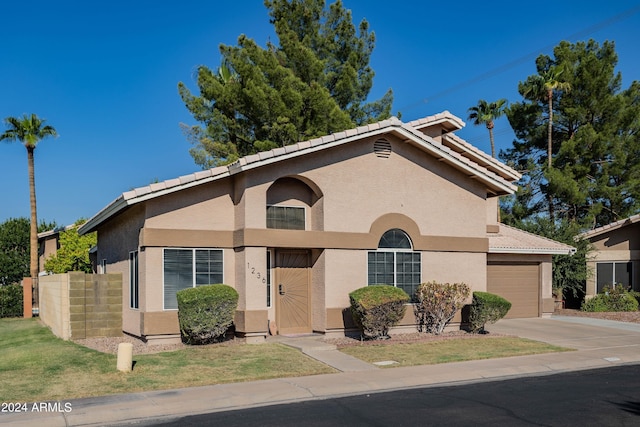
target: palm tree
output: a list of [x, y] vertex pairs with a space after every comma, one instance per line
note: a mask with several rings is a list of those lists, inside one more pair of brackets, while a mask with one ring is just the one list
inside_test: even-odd
[[469, 115], [469, 120], [474, 120], [474, 125], [478, 125], [485, 124], [489, 132], [491, 148], [491, 154], [495, 159], [495, 148], [493, 132], [494, 125], [494, 121], [505, 114], [506, 104], [507, 103], [506, 99], [500, 99], [497, 101], [489, 103], [482, 99], [478, 101], [478, 105], [468, 109]]
[[4, 120], [8, 129], [0, 135], [0, 141], [5, 140], [12, 142], [17, 140], [21, 142], [25, 147], [27, 151], [28, 163], [28, 173], [30, 197], [30, 273], [34, 283], [36, 283], [38, 272], [38, 252], [37, 229], [37, 216], [34, 165], [34, 151], [38, 142], [48, 136], [57, 136], [57, 132], [53, 127], [44, 124], [46, 120], [42, 120], [34, 114], [29, 115], [25, 114], [22, 118], [8, 117]]
[[547, 164], [549, 168], [552, 166], [552, 149], [553, 143], [552, 139], [553, 121], [553, 95], [556, 90], [567, 92], [571, 90], [571, 86], [568, 82], [560, 80], [561, 76], [565, 69], [554, 65], [545, 70], [538, 73], [540, 74], [528, 80], [521, 87], [521, 93], [525, 98], [533, 100], [546, 100], [548, 107], [548, 126], [547, 135], [548, 139], [547, 154], [548, 155]]

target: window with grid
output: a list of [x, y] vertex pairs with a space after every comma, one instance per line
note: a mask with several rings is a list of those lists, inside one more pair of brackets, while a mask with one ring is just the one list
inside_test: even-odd
[[182, 289], [203, 285], [223, 283], [223, 261], [222, 250], [216, 249], [164, 249], [164, 309], [177, 309], [176, 293]]
[[386, 232], [380, 240], [378, 251], [370, 251], [368, 254], [368, 285], [381, 284], [385, 284], [398, 287], [402, 289], [413, 298], [416, 290], [421, 280], [421, 253], [412, 251], [411, 241], [404, 231], [397, 229], [393, 229]]

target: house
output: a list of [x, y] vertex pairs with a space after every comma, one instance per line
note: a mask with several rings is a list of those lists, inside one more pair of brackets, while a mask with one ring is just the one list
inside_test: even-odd
[[[97, 260], [107, 271], [123, 273], [123, 331], [153, 342], [179, 339], [176, 292], [182, 288], [220, 282], [234, 287], [240, 296], [235, 322], [236, 333], [258, 343], [269, 333], [292, 334], [318, 332], [330, 335], [344, 334], [351, 326], [348, 293], [365, 285], [383, 283], [403, 288], [410, 295], [424, 281], [465, 282], [473, 289], [501, 294], [513, 303], [510, 317], [536, 317], [550, 314], [554, 308], [551, 292], [551, 255], [570, 252], [574, 248], [497, 223], [497, 197], [514, 193], [520, 174], [453, 134], [465, 125], [462, 120], [447, 111], [406, 124], [395, 118], [242, 158], [234, 163], [125, 192], [79, 228], [80, 234], [98, 231]], [[413, 312], [409, 310], [399, 329], [416, 327]]]
[[56, 227], [55, 229], [42, 232], [37, 234], [38, 240], [38, 253], [39, 275], [43, 275], [47, 274], [44, 267], [45, 262], [51, 257], [55, 255], [60, 247], [60, 243], [59, 241], [61, 232], [67, 231], [77, 226], [72, 224], [64, 227]]
[[611, 288], [615, 285], [621, 285], [628, 289], [640, 292], [640, 214], [582, 233], [580, 237], [587, 239], [593, 245], [593, 250], [587, 260], [587, 268], [595, 273], [587, 279], [586, 288], [586, 297], [593, 296], [607, 288]]

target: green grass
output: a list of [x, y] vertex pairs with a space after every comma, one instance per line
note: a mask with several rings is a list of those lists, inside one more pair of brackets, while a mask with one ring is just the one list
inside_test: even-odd
[[195, 347], [177, 351], [154, 354], [134, 356], [135, 366], [133, 372], [125, 373], [116, 370], [116, 356], [95, 351], [68, 341], [60, 340], [35, 319], [1, 319], [0, 327], [0, 400], [5, 402], [54, 400], [153, 390], [188, 387], [274, 378], [328, 373], [336, 371], [304, 355], [297, 350], [278, 344], [248, 345], [238, 344]]
[[568, 349], [526, 339], [514, 337], [475, 337], [462, 339], [451, 339], [429, 342], [363, 345], [359, 345], [342, 348], [340, 351], [370, 363], [385, 361], [394, 361], [399, 363], [383, 366], [390, 367], [424, 365], [485, 359], [526, 355], [565, 351], [570, 351]]
[[[5, 402], [57, 400], [114, 394], [188, 387], [328, 373], [337, 371], [304, 355], [300, 351], [278, 344], [251, 345], [234, 343], [192, 347], [176, 351], [145, 355], [134, 355], [135, 366], [132, 372], [124, 373], [116, 370], [116, 356], [99, 352], [56, 337], [36, 319], [0, 319], [0, 400]], [[474, 337], [424, 343], [359, 345], [340, 350], [371, 363], [381, 361], [393, 360], [400, 363], [392, 366], [407, 366], [542, 353], [567, 350], [543, 343], [511, 337]]]

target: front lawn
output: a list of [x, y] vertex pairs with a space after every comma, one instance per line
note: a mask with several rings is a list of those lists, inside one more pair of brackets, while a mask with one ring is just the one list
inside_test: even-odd
[[247, 345], [241, 344], [219, 344], [148, 355], [134, 355], [134, 371], [127, 373], [116, 371], [116, 355], [101, 353], [56, 337], [36, 319], [0, 319], [0, 401], [5, 402], [55, 400], [154, 390], [178, 388], [286, 377], [310, 375], [335, 372], [335, 370], [304, 355], [300, 351], [278, 344]]
[[[276, 378], [331, 373], [335, 370], [304, 355], [298, 350], [279, 344], [262, 344], [256, 345], [229, 343], [190, 347], [179, 350], [154, 354], [134, 355], [134, 371], [127, 373], [116, 371], [116, 355], [102, 353], [56, 337], [36, 319], [0, 319], [0, 402], [33, 402], [47, 400], [58, 400], [114, 394], [169, 389]], [[415, 343], [391, 343], [348, 346], [340, 350], [370, 363], [393, 360], [400, 363], [391, 366], [406, 366], [523, 355], [567, 350], [543, 343], [511, 337], [468, 337]]]
[[516, 337], [493, 337], [479, 336], [473, 337], [423, 342], [387, 344], [383, 342], [376, 344], [346, 346], [340, 350], [345, 353], [370, 363], [393, 361], [397, 363], [382, 366], [384, 367], [412, 366], [506, 357], [565, 351], [571, 350], [540, 342]]

